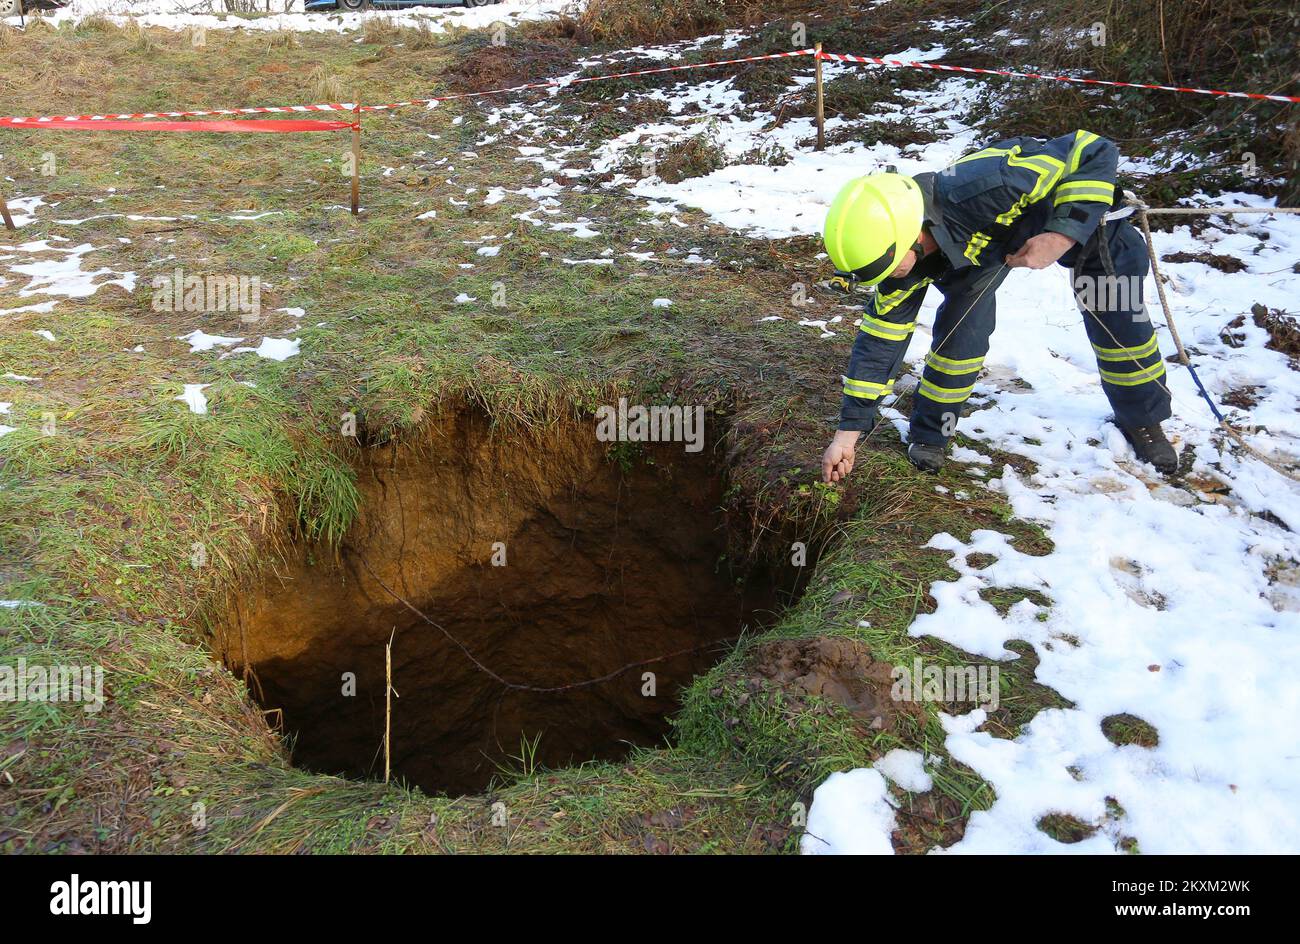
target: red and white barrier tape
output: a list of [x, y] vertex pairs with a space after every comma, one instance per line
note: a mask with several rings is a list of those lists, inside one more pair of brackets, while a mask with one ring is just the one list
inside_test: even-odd
[[[800, 50], [567, 79], [549, 80], [475, 92], [464, 92], [376, 105], [360, 105], [360, 111], [389, 111], [404, 107], [547, 88], [559, 88], [595, 82], [802, 56], [819, 56], [822, 60], [883, 66], [891, 68], [916, 68], [959, 73], [1048, 80], [1079, 84], [1167, 91], [1300, 104], [1300, 96], [1252, 93], [1103, 80], [1068, 76], [951, 65], [939, 62], [925, 62], [823, 52], [811, 48]], [[356, 112], [357, 106], [351, 103], [324, 103], [319, 104], [120, 114], [14, 117], [0, 117], [0, 127], [108, 130], [202, 130], [198, 128], [125, 128], [118, 124], [148, 119], [172, 119], [196, 117], [316, 112]], [[248, 130], [334, 130], [326, 127], [269, 128]], [[245, 123], [214, 122], [212, 130], [247, 130], [242, 127], [214, 127], [219, 124], [228, 126]]]
[[349, 129], [354, 126], [354, 122], [321, 120], [223, 120], [167, 121], [98, 119], [93, 120], [65, 119], [56, 123], [29, 126], [60, 130], [88, 130], [182, 132], [286, 133], [331, 131]]
[[809, 48], [800, 50], [701, 63], [688, 64], [568, 79], [550, 80], [484, 91], [456, 93], [432, 98], [411, 100], [383, 105], [362, 105], [362, 111], [376, 111], [393, 109], [400, 107], [544, 88], [564, 88], [569, 86], [613, 79], [635, 77], [743, 63], [814, 55], [816, 50]]
[[[99, 122], [215, 116], [245, 115], [288, 112], [355, 111], [356, 105], [351, 103], [326, 103], [306, 105], [248, 107], [241, 108], [121, 114], [15, 117], [0, 117], [0, 126], [38, 128], [83, 127], [73, 122]], [[700, 63], [687, 64], [569, 79], [550, 80], [485, 91], [454, 93], [442, 96], [375, 105], [361, 105], [361, 111], [384, 111], [410, 106], [544, 88], [563, 88], [570, 85], [768, 60], [814, 55], [815, 49], [809, 49]], [[115, 130], [104, 124], [103, 130]]]
[[822, 52], [820, 57], [824, 60], [885, 66], [928, 69], [942, 71], [1021, 78], [1042, 79], [1071, 83], [1152, 90], [1158, 90], [1226, 97], [1274, 101], [1289, 103], [1300, 103], [1300, 96], [1238, 92], [1140, 83], [1135, 83], [1005, 70], [957, 66], [936, 62], [921, 62]]
[[353, 111], [354, 105], [341, 103], [335, 104], [248, 107], [242, 108], [141, 113], [17, 117], [0, 117], [0, 126], [19, 127], [58, 127], [61, 123], [84, 122], [131, 121], [142, 119], [170, 119], [190, 117], [246, 115], [252, 114], [333, 111]]

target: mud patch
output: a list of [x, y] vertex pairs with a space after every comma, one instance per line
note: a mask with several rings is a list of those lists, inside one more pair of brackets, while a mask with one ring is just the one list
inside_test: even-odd
[[[248, 665], [251, 690], [266, 710], [281, 709], [297, 766], [355, 777], [382, 777], [385, 718], [385, 644], [393, 637], [392, 771], [395, 776], [432, 792], [463, 793], [482, 790], [503, 769], [554, 767], [595, 759], [621, 759], [632, 745], [661, 744], [678, 691], [725, 652], [728, 639], [761, 622], [780, 602], [774, 586], [793, 586], [794, 571], [741, 570], [729, 559], [729, 522], [721, 511], [723, 484], [710, 446], [691, 455], [679, 444], [606, 448], [596, 441], [594, 423], [563, 426], [525, 435], [496, 433], [482, 413], [464, 409], [431, 426], [424, 441], [367, 448], [358, 463], [362, 513], [334, 557], [322, 561], [320, 548], [298, 547], [278, 577], [236, 603], [218, 641], [226, 663], [237, 675]], [[521, 690], [566, 686], [608, 676], [605, 681], [556, 693]]]
[[777, 640], [758, 647], [754, 658], [753, 671], [757, 677], [778, 685], [796, 696], [812, 696], [838, 705], [876, 730], [891, 730], [902, 713], [919, 714], [919, 707], [911, 702], [893, 700], [890, 693], [894, 684], [891, 664], [874, 660], [868, 646], [855, 640], [842, 637], [818, 637], [804, 640]]

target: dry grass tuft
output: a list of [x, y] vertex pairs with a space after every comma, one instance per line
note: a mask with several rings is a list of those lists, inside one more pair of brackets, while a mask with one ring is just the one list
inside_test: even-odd
[[415, 50], [427, 50], [435, 47], [438, 43], [437, 36], [432, 30], [427, 22], [421, 21], [416, 26], [403, 28], [401, 32], [401, 41], [409, 48]]
[[362, 31], [363, 44], [376, 45], [388, 44], [399, 40], [403, 32], [402, 27], [396, 25], [390, 17], [374, 16], [365, 21]]
[[132, 43], [132, 48], [140, 54], [147, 55], [154, 53], [158, 48], [158, 44], [151, 34], [145, 30], [138, 20], [130, 18], [123, 28], [122, 32]]
[[106, 17], [99, 14], [93, 14], [77, 22], [73, 31], [79, 34], [104, 33], [119, 31], [119, 27]]
[[279, 49], [295, 49], [301, 47], [301, 42], [298, 37], [293, 31], [287, 30], [278, 30], [269, 33], [267, 45], [268, 51], [273, 51]]
[[343, 101], [346, 96], [343, 82], [337, 75], [330, 73], [324, 66], [317, 66], [308, 77], [313, 96], [317, 102], [330, 103]]
[[667, 42], [696, 36], [722, 27], [726, 18], [726, 4], [721, 0], [590, 0], [587, 6], [574, 20], [576, 35], [580, 42], [641, 43]]

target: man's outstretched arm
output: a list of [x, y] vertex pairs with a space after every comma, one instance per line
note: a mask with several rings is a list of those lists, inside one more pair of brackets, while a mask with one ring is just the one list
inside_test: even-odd
[[1064, 163], [1063, 171], [1050, 196], [1053, 203], [1052, 212], [1043, 232], [1032, 237], [1015, 253], [1006, 257], [1008, 267], [1044, 268], [1059, 260], [1073, 246], [1087, 242], [1112, 204], [1115, 195], [1118, 152], [1114, 144], [1089, 131], [1079, 130], [1073, 135], [1056, 139], [1048, 144], [1048, 150], [1056, 152]]

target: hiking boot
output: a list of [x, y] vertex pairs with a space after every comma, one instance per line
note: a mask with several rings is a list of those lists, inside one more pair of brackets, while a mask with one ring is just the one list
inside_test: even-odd
[[907, 455], [910, 462], [918, 469], [926, 473], [937, 474], [942, 466], [945, 458], [945, 446], [915, 442], [908, 446]]
[[1170, 474], [1176, 472], [1178, 465], [1178, 455], [1163, 433], [1161, 426], [1157, 423], [1149, 426], [1128, 428], [1121, 425], [1120, 430], [1133, 448], [1139, 460], [1150, 464], [1163, 474]]

